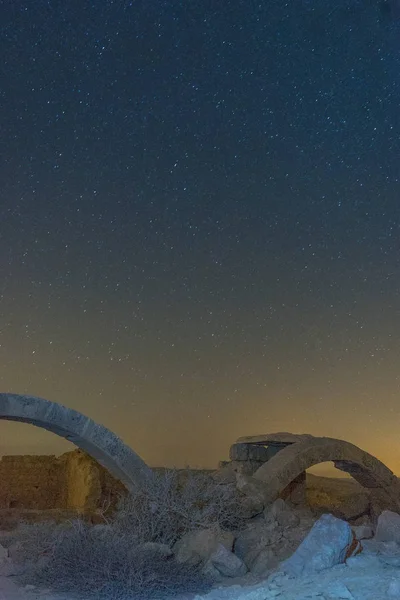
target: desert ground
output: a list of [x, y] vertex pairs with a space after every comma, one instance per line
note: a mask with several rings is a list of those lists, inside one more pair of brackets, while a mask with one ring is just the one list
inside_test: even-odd
[[[277, 598], [284, 600], [307, 600], [313, 598], [324, 600], [386, 600], [400, 597], [400, 517], [397, 513], [385, 510], [375, 520], [368, 514], [369, 496], [353, 478], [333, 479], [307, 474], [307, 504], [295, 506], [288, 501], [279, 500], [267, 512], [259, 513], [254, 499], [246, 522], [241, 523], [241, 529], [251, 533], [250, 538], [238, 533], [232, 552], [232, 543], [220, 536], [217, 550], [207, 562], [202, 555], [202, 564], [213, 577], [207, 589], [186, 591], [182, 589], [173, 593], [151, 593], [150, 598], [162, 600], [173, 597], [180, 600], [271, 600]], [[0, 570], [0, 600], [92, 600], [93, 596], [78, 591], [60, 592], [55, 585], [44, 585], [34, 580], [29, 584], [29, 575], [21, 577], [24, 572], [23, 564], [15, 549], [22, 543], [33, 543], [28, 536], [18, 541], [18, 528], [1, 531], [2, 560]], [[210, 550], [204, 549], [208, 542], [192, 542], [176, 549], [175, 558], [179, 555], [187, 560]], [[133, 598], [147, 598], [144, 589], [141, 595], [100, 594], [99, 598], [107, 600], [129, 600]], [[343, 536], [351, 535], [352, 550], [343, 541]], [[254, 561], [250, 555], [257, 546], [257, 557]], [[30, 561], [25, 552], [22, 560]]]

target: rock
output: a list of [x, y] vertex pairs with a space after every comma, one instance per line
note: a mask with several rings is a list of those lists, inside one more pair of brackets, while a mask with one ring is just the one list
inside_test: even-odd
[[291, 575], [298, 576], [302, 574], [306, 574], [318, 572], [332, 567], [345, 561], [346, 554], [353, 541], [353, 533], [349, 524], [329, 514], [325, 514], [316, 522], [310, 532], [297, 549], [292, 556], [281, 564], [280, 569]]
[[223, 577], [213, 564], [208, 560], [204, 565], [202, 569], [202, 573], [209, 579], [213, 580], [215, 582], [219, 582], [223, 580]]
[[353, 530], [352, 531], [352, 541], [350, 545], [348, 547], [346, 552], [345, 561], [346, 561], [350, 558], [355, 556], [361, 553], [363, 549], [361, 542], [357, 539], [355, 534]]
[[231, 462], [226, 462], [220, 469], [214, 472], [212, 476], [213, 480], [220, 484], [232, 484], [236, 482], [236, 472]]
[[249, 524], [244, 530], [238, 533], [234, 546], [234, 553], [244, 562], [250, 570], [253, 562], [258, 554], [267, 547], [280, 541], [282, 537], [282, 532], [275, 520], [268, 523], [263, 520]]
[[272, 505], [264, 510], [264, 516], [267, 522], [272, 518], [276, 520], [279, 525], [284, 528], [290, 528], [295, 527], [299, 525], [300, 520], [298, 516], [287, 504], [283, 499], [279, 498], [274, 501]]
[[369, 572], [373, 571], [376, 566], [377, 557], [374, 555], [367, 552], [353, 556], [346, 560], [346, 566], [350, 568], [356, 568], [365, 572]]
[[368, 514], [370, 510], [370, 501], [369, 496], [365, 493], [357, 493], [345, 497], [341, 500], [339, 509], [341, 514], [345, 520], [354, 520]]
[[373, 529], [373, 526], [370, 517], [366, 515], [362, 516], [362, 517], [352, 520], [352, 526], [368, 525], [369, 526]]
[[[343, 520], [350, 521], [354, 524], [358, 523], [358, 520], [369, 515], [371, 507], [369, 499], [366, 494], [357, 494], [338, 496], [331, 498], [328, 494], [323, 491], [318, 493], [319, 499], [319, 503], [316, 503], [315, 498], [315, 491], [313, 489], [311, 503], [312, 509], [315, 515], [320, 516], [323, 514], [329, 513], [339, 519]], [[322, 500], [321, 496], [326, 496], [324, 500]]]
[[344, 583], [340, 582], [336, 582], [330, 584], [326, 590], [329, 600], [355, 600], [354, 595], [350, 591], [348, 587]]
[[229, 552], [233, 548], [234, 536], [232, 533], [216, 529], [205, 529], [186, 533], [182, 538], [175, 543], [172, 549], [177, 563], [186, 563], [192, 565], [198, 565], [206, 562], [221, 543]]
[[357, 540], [369, 539], [373, 537], [373, 531], [371, 526], [369, 525], [360, 525], [356, 526], [352, 526], [352, 529], [354, 533]]
[[375, 541], [386, 542], [394, 541], [400, 545], [400, 514], [391, 511], [385, 510], [378, 517], [377, 525], [375, 535]]
[[245, 495], [251, 498], [256, 502], [263, 503], [261, 504], [265, 505], [265, 497], [268, 492], [268, 488], [265, 483], [250, 476], [237, 472], [236, 475], [236, 483], [237, 489]]
[[388, 497], [387, 493], [381, 488], [375, 488], [369, 490], [370, 502], [370, 508], [369, 515], [373, 525], [376, 529], [378, 519], [382, 512], [387, 511], [398, 513], [398, 504], [397, 506], [392, 498]]
[[262, 550], [255, 556], [253, 561], [252, 561], [250, 570], [253, 575], [265, 577], [268, 576], [271, 571], [277, 568], [279, 561], [272, 549], [268, 547]]
[[304, 506], [307, 502], [307, 481], [306, 474], [307, 473], [303, 472], [292, 481], [281, 493], [281, 497], [286, 500], [290, 500], [291, 503], [296, 506]]
[[246, 461], [250, 459], [249, 452], [249, 445], [246, 443], [234, 443], [230, 448], [229, 457], [231, 461]]
[[242, 509], [244, 515], [249, 519], [251, 519], [257, 516], [262, 514], [264, 510], [264, 502], [258, 498], [246, 496], [243, 496], [240, 502]]
[[222, 544], [218, 544], [217, 548], [211, 555], [208, 560], [217, 571], [224, 577], [239, 577], [245, 575], [248, 569], [241, 559], [233, 553], [228, 550]]
[[396, 600], [400, 599], [400, 580], [398, 579], [392, 579], [389, 584], [387, 591], [387, 595], [389, 598], [393, 598]]

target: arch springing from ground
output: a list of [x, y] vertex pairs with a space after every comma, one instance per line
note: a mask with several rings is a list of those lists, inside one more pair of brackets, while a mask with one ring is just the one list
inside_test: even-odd
[[152, 471], [136, 453], [111, 431], [79, 412], [59, 404], [37, 397], [16, 394], [0, 393], [0, 419], [27, 423], [45, 429], [70, 441], [86, 452], [105, 468], [117, 479], [121, 481], [130, 492], [134, 492], [148, 481], [152, 476]]

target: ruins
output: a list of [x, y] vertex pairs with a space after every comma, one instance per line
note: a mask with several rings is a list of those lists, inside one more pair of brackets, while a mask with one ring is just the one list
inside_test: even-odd
[[[105, 502], [112, 503], [126, 491], [133, 493], [153, 475], [153, 470], [130, 448], [112, 432], [78, 412], [61, 405], [36, 397], [1, 393], [0, 398], [0, 419], [25, 422], [49, 430], [73, 442], [79, 449], [59, 456], [4, 456], [0, 461], [0, 472], [3, 484], [0, 490], [0, 509], [21, 508], [35, 510], [61, 509], [90, 513], [100, 509]], [[246, 485], [259, 486], [266, 504], [270, 504], [278, 498], [289, 499], [295, 504], [301, 504], [305, 501], [306, 479], [306, 469], [321, 462], [332, 461], [337, 468], [349, 474], [380, 501], [394, 509], [400, 510], [400, 480], [379, 460], [351, 443], [332, 438], [280, 432], [239, 438], [230, 448], [230, 461], [221, 461], [220, 470], [228, 469], [247, 478]]]
[[106, 505], [113, 505], [121, 494], [127, 493], [125, 486], [92, 458], [80, 449], [65, 453], [59, 457], [52, 455], [33, 456], [29, 455], [15, 456], [3, 456], [0, 461], [0, 476], [2, 483], [0, 490], [0, 510], [9, 509], [20, 509], [38, 511], [43, 511], [56, 509], [89, 514], [95, 513]]
[[237, 471], [265, 484], [263, 494], [266, 504], [270, 504], [279, 497], [288, 498], [295, 504], [304, 502], [306, 482], [306, 470], [319, 463], [331, 461], [338, 470], [348, 473], [378, 501], [383, 502], [394, 510], [400, 510], [400, 482], [397, 476], [379, 460], [351, 443], [334, 438], [313, 436], [309, 434], [293, 434], [284, 432], [241, 437], [230, 448], [231, 466]]
[[152, 475], [152, 471], [136, 453], [111, 431], [77, 411], [56, 403], [37, 397], [23, 395], [0, 393], [0, 419], [23, 422], [48, 430], [70, 441], [93, 458], [108, 471], [116, 479], [122, 482], [129, 491], [133, 492]]

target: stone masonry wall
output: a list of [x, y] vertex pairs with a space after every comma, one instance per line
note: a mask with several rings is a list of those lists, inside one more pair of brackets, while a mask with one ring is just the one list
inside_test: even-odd
[[0, 508], [8, 508], [49, 509], [63, 506], [65, 502], [64, 495], [64, 474], [62, 465], [55, 456], [27, 456], [4, 456], [0, 461]]
[[64, 461], [65, 476], [66, 500], [66, 508], [89, 512], [101, 511], [106, 509], [111, 506], [114, 507], [120, 496], [127, 493], [126, 489], [121, 482], [117, 480], [103, 467], [88, 455], [81, 450], [65, 453], [59, 459]]
[[[119, 498], [128, 492], [121, 482], [117, 480], [104, 468], [82, 450], [78, 449], [57, 457], [53, 455], [37, 456], [26, 455], [10, 456], [3, 456], [0, 460], [0, 509], [49, 510], [55, 509], [70, 510], [96, 516], [116, 507]], [[155, 472], [162, 472], [163, 468], [155, 468]]]
[[0, 462], [0, 509], [19, 508], [29, 510], [70, 509], [89, 513], [103, 510], [110, 505], [114, 506], [120, 494], [126, 493], [124, 486], [112, 477], [108, 472], [89, 456], [81, 450], [77, 450], [58, 456], [3, 456]]

